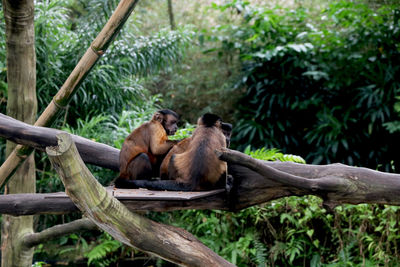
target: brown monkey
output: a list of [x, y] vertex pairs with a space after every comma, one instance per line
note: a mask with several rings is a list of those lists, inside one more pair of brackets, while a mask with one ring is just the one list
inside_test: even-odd
[[120, 173], [115, 182], [115, 186], [119, 188], [134, 188], [131, 181], [138, 179], [149, 179], [153, 176], [158, 176], [160, 157], [165, 156], [167, 153], [176, 142], [177, 141], [168, 140], [168, 135], [173, 135], [177, 129], [177, 123], [179, 119], [178, 115], [173, 110], [164, 109], [156, 112], [150, 121], [143, 124], [133, 131], [125, 140], [122, 146], [119, 159], [120, 163]]
[[133, 181], [137, 187], [142, 187], [159, 190], [179, 190], [184, 191], [203, 190], [207, 190], [225, 185], [226, 162], [219, 160], [215, 154], [214, 150], [222, 147], [226, 147], [226, 139], [221, 129], [222, 121], [219, 116], [212, 114], [204, 114], [198, 121], [198, 125], [193, 133], [194, 134], [175, 149], [180, 153], [171, 155], [168, 165], [168, 178], [173, 180], [152, 181], [140, 180]]
[[226, 147], [226, 139], [222, 132], [222, 121], [220, 117], [214, 114], [207, 113], [198, 119], [198, 125], [193, 134], [189, 145], [184, 153], [174, 155], [171, 158], [168, 169], [170, 177], [174, 177], [177, 182], [187, 185], [190, 190], [205, 190], [213, 188], [219, 181], [221, 177], [226, 171], [227, 167], [226, 162], [219, 160], [215, 154], [214, 150], [219, 148]]
[[[185, 152], [189, 146], [191, 139], [192, 141], [192, 136], [184, 139], [177, 144], [173, 146], [173, 147], [168, 153], [163, 160], [160, 167], [160, 175], [161, 179], [168, 179], [168, 168], [170, 161], [171, 157], [175, 154], [179, 154]], [[226, 147], [229, 147], [232, 130], [232, 124], [229, 123], [221, 122], [221, 129], [223, 134], [224, 134], [226, 141]]]
[[161, 179], [168, 179], [168, 168], [170, 161], [170, 160], [173, 155], [182, 153], [186, 151], [190, 144], [190, 142], [192, 139], [192, 137], [187, 137], [172, 147], [172, 148], [165, 157], [162, 162], [160, 168], [160, 175]]

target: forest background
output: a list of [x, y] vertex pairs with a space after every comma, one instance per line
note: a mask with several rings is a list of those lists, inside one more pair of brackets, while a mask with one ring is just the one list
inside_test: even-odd
[[[341, 163], [397, 173], [400, 167], [398, 148], [400, 128], [400, 3], [396, 1], [237, 1], [172, 1], [174, 20], [169, 16], [167, 0], [140, 1], [125, 27], [84, 82], [64, 113], [53, 126], [119, 148], [125, 137], [136, 127], [148, 119], [160, 107], [173, 109], [182, 116], [181, 129], [175, 138], [181, 138], [190, 134], [198, 116], [206, 112], [216, 113], [234, 125], [231, 147], [266, 160], [288, 160], [312, 164]], [[288, 197], [235, 213], [218, 211], [199, 211], [195, 210], [145, 214], [152, 219], [185, 228], [217, 253], [238, 266], [395, 266], [400, 263], [399, 246], [400, 235], [399, 226], [400, 211], [398, 207], [379, 205], [343, 205], [328, 213], [317, 197]], [[40, 114], [66, 79], [86, 49], [119, 3], [113, 0], [55, 0], [35, 2], [35, 22], [37, 69], [37, 91]], [[131, 261], [145, 265], [169, 266], [169, 264], [124, 246], [106, 234], [93, 231], [74, 234], [38, 246], [34, 252], [38, 267], [41, 261], [79, 265], [106, 266]], [[63, 191], [63, 186], [43, 154], [37, 153], [37, 192]], [[0, 38], [0, 112], [5, 113], [7, 94], [5, 38]], [[35, 223], [37, 230], [78, 218], [81, 214], [36, 216]], [[108, 185], [118, 173], [92, 166], [91, 170], [103, 185]], [[0, 140], [0, 162], [5, 160], [5, 140]], [[0, 36], [4, 36], [4, 18], [1, 12]]]

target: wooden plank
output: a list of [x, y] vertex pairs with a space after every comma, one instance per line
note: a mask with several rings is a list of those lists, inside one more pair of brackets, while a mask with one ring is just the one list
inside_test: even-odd
[[[203, 198], [225, 192], [225, 189], [219, 189], [208, 191], [187, 192], [177, 191], [158, 191], [143, 189], [122, 189], [111, 187], [106, 187], [107, 191], [112, 195], [118, 199], [131, 200], [169, 200], [173, 201], [180, 200], [192, 200], [196, 199]], [[57, 192], [45, 197], [48, 198], [69, 198], [64, 192]]]
[[121, 199], [144, 200], [190, 200], [202, 198], [218, 194], [225, 191], [224, 189], [220, 189], [209, 191], [190, 192], [174, 191], [156, 191], [144, 189], [113, 189], [113, 194], [117, 199]]

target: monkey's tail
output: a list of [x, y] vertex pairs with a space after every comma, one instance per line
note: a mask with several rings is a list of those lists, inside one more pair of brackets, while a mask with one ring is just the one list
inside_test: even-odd
[[208, 148], [207, 141], [208, 140], [203, 140], [195, 152], [195, 154], [190, 163], [189, 171], [188, 176], [189, 174], [189, 178], [192, 182], [194, 189], [198, 188], [203, 179], [207, 178], [208, 168], [207, 160], [209, 159], [208, 155], [207, 146]]
[[117, 177], [113, 182], [116, 188], [133, 189], [138, 188], [140, 188], [136, 185], [135, 180], [130, 180], [125, 178]]

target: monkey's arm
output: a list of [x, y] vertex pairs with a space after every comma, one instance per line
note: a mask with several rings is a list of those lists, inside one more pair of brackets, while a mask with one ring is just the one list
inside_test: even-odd
[[164, 137], [166, 138], [155, 140], [151, 140], [150, 144], [151, 152], [155, 155], [162, 155], [167, 153], [177, 142], [177, 141], [167, 139], [167, 136]]

